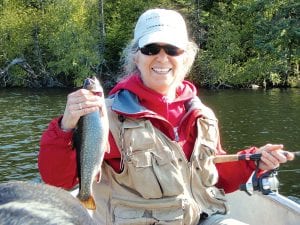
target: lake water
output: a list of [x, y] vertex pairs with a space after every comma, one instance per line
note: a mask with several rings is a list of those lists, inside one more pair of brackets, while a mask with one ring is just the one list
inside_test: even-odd
[[[232, 153], [250, 146], [259, 146], [269, 143], [281, 143], [285, 145], [285, 149], [291, 151], [300, 151], [300, 89], [289, 89], [285, 90], [275, 89], [270, 90], [221, 90], [217, 91], [199, 90], [199, 95], [203, 102], [210, 106], [215, 112], [219, 120], [223, 148]], [[42, 132], [47, 126], [51, 119], [63, 113], [67, 95], [70, 90], [60, 89], [33, 90], [23, 89], [0, 89], [0, 182], [12, 180], [24, 180], [39, 181], [40, 178], [37, 167], [37, 157], [39, 149], [39, 142]], [[300, 168], [299, 166], [300, 158], [294, 160], [280, 167], [278, 174], [280, 185], [280, 193], [286, 196], [290, 196], [300, 199]]]

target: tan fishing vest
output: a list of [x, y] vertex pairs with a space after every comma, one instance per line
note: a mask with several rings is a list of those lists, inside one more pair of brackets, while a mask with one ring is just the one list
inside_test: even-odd
[[117, 174], [107, 163], [103, 162], [101, 183], [94, 183], [93, 190], [97, 203], [97, 211], [92, 214], [100, 224], [134, 225], [149, 224], [170, 224], [175, 225], [183, 224], [187, 225], [198, 224], [201, 213], [205, 212], [209, 215], [217, 213], [227, 213], [227, 208], [224, 193], [214, 186], [219, 178], [211, 156], [215, 154], [218, 137], [217, 120], [211, 110], [203, 106], [203, 117], [197, 120], [198, 134], [190, 161], [188, 161], [181, 147], [153, 126], [149, 120], [127, 118], [123, 121], [119, 119], [117, 114], [110, 110], [111, 100], [107, 100], [110, 129], [119, 148], [122, 156], [121, 164], [122, 172]]

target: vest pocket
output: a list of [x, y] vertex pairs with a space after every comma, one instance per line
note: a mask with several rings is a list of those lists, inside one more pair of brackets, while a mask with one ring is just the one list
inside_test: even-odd
[[152, 199], [164, 197], [169, 197], [178, 195], [183, 193], [183, 179], [177, 168], [173, 153], [167, 148], [162, 148], [163, 154], [158, 155], [156, 151], [152, 150], [142, 151], [133, 151], [131, 161], [127, 163], [128, 174], [131, 178], [131, 187], [135, 189], [143, 198], [148, 199]]
[[183, 187], [184, 181], [182, 177], [182, 173], [179, 171], [179, 167], [177, 163], [177, 159], [175, 159], [175, 155], [174, 154], [169, 148], [165, 147], [163, 147], [160, 154], [161, 157], [155, 156], [155, 162], [152, 166], [161, 188], [163, 196], [166, 197], [175, 196], [183, 193], [184, 191]]
[[163, 200], [151, 202], [133, 202], [117, 199], [112, 200], [113, 223], [119, 225], [148, 225], [153, 224], [176, 225], [183, 225], [184, 211], [183, 207], [182, 202], [175, 199], [171, 199], [168, 201]]
[[199, 157], [195, 159], [194, 164], [195, 169], [196, 167], [196, 173], [195, 179], [198, 178], [198, 182], [200, 182], [206, 187], [210, 187], [216, 184], [218, 179], [218, 172], [211, 156], [213, 155], [213, 150], [209, 147], [205, 145], [202, 144], [200, 147], [200, 153]]
[[227, 213], [229, 209], [226, 202], [227, 202], [227, 200], [224, 191], [215, 187], [209, 187], [211, 188], [207, 188], [206, 191], [207, 197], [208, 197], [206, 201], [209, 202], [209, 201], [214, 204], [214, 207], [210, 207], [210, 214], [221, 213], [221, 214], [225, 214]]
[[114, 224], [119, 225], [135, 225], [152, 224], [156, 221], [152, 220], [151, 223], [148, 218], [144, 217], [143, 217], [145, 210], [143, 209], [139, 209], [126, 207], [121, 205], [119, 205], [115, 207], [113, 212], [114, 220]]
[[151, 152], [149, 151], [145, 152], [141, 151], [140, 152], [136, 152], [132, 155], [131, 162], [128, 162], [128, 174], [131, 178], [132, 183], [132, 187], [144, 198], [146, 199], [155, 198], [161, 198], [162, 196], [162, 192], [158, 181], [153, 171], [152, 164], [153, 157]]

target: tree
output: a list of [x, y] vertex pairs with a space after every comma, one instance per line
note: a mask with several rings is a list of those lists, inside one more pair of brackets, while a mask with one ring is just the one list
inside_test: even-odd
[[121, 71], [120, 58], [123, 49], [133, 37], [134, 26], [139, 15], [147, 9], [157, 7], [174, 9], [182, 13], [186, 20], [188, 25], [190, 36], [200, 47], [200, 51], [190, 74], [189, 79], [193, 80], [197, 85], [215, 88], [226, 87], [246, 87], [252, 84], [262, 84], [266, 82], [271, 86], [289, 86], [291, 81], [299, 79], [299, 38], [300, 34], [299, 27], [300, 4], [295, 0], [271, 0], [257, 1], [247, 0], [219, 1], [205, 0], [201, 1], [175, 0], [146, 0], [109, 0], [1, 0], [0, 5], [0, 86], [24, 86], [35, 87], [64, 85], [69, 86], [80, 86], [85, 77], [96, 74], [102, 81], [106, 89], [110, 89], [115, 83]]
[[273, 69], [269, 68], [271, 72], [278, 74], [280, 81], [279, 85], [284, 86], [289, 86], [288, 81], [290, 76], [299, 76], [299, 74], [294, 74], [293, 66], [299, 64], [299, 60], [300, 56], [297, 50], [299, 46], [300, 30], [299, 31], [300, 23], [300, 3], [295, 1], [280, 1], [275, 3], [278, 5], [272, 11], [271, 4], [274, 8], [274, 2], [270, 2], [266, 6], [266, 12], [269, 16], [262, 19], [257, 23], [257, 27], [260, 28], [256, 38], [257, 44], [256, 46], [264, 56], [273, 58]]
[[200, 56], [197, 60], [196, 65], [197, 70], [193, 70], [192, 79], [196, 82], [211, 87], [230, 86], [247, 87], [253, 83], [262, 85], [266, 82], [271, 86], [288, 86], [290, 77], [299, 78], [299, 43], [299, 4], [295, 1], [246, 1], [232, 1], [228, 2], [216, 1], [205, 1], [198, 5], [201, 9], [200, 21], [206, 32], [201, 49]]

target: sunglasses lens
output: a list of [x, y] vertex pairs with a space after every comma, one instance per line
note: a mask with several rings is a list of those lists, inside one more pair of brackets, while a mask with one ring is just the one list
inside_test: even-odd
[[166, 45], [162, 46], [155, 44], [150, 44], [145, 46], [141, 48], [140, 47], [141, 52], [145, 55], [155, 55], [159, 53], [161, 49], [164, 49], [165, 53], [169, 55], [170, 56], [176, 56], [181, 55], [184, 51], [184, 50], [171, 45]]
[[161, 48], [159, 45], [153, 44], [149, 44], [151, 45], [147, 45], [140, 49], [143, 54], [146, 55], [155, 55], [159, 53]]
[[167, 54], [171, 56], [176, 56], [180, 55], [185, 51], [181, 49], [174, 46], [168, 45], [165, 46], [163, 46], [164, 49], [166, 53]]

